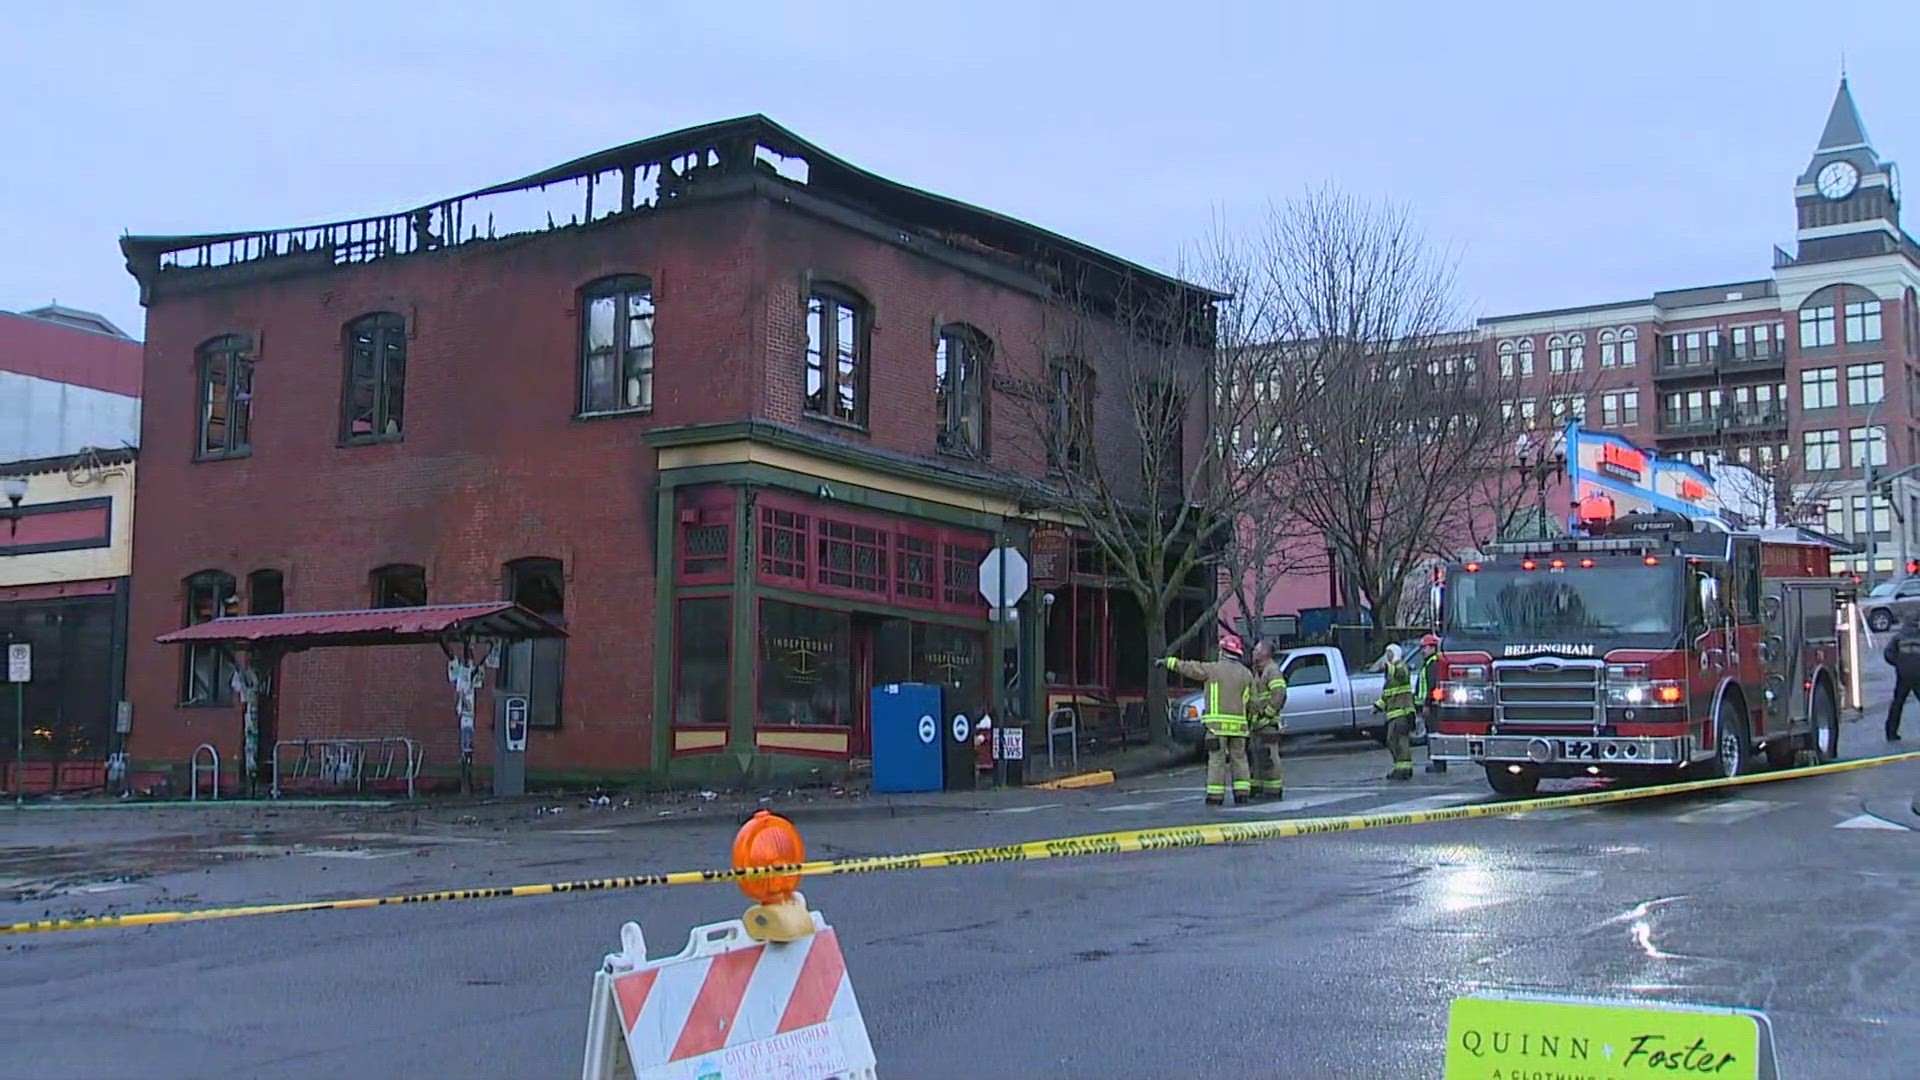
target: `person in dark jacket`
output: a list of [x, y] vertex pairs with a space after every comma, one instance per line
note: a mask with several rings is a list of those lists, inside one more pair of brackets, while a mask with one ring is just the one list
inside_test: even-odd
[[1898, 742], [1901, 738], [1899, 730], [1904, 702], [1909, 694], [1920, 697], [1920, 617], [1909, 614], [1904, 617], [1898, 630], [1888, 642], [1883, 654], [1885, 661], [1895, 669], [1896, 679], [1886, 719], [1885, 733], [1887, 741]]

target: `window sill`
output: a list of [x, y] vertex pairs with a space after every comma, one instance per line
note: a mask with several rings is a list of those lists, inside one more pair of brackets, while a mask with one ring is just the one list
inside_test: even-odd
[[984, 451], [961, 448], [937, 447], [937, 452], [940, 457], [980, 464], [987, 464], [988, 454]]
[[394, 435], [368, 436], [358, 436], [339, 440], [337, 444], [338, 448], [346, 448], [401, 443], [404, 439], [403, 433]]
[[179, 702], [175, 707], [185, 709], [218, 709], [229, 710], [235, 708], [235, 704], [231, 702], [210, 701]]
[[865, 424], [840, 419], [812, 412], [803, 411], [802, 416], [803, 420], [828, 427], [840, 429], [865, 435], [869, 434], [869, 430]]
[[652, 406], [645, 406], [634, 408], [626, 408], [585, 412], [577, 412], [573, 418], [582, 421], [602, 420], [622, 417], [643, 416], [650, 415], [652, 411]]
[[217, 453], [197, 453], [192, 460], [196, 463], [211, 462], [238, 459], [243, 459], [251, 457], [251, 450], [249, 446], [248, 448]]

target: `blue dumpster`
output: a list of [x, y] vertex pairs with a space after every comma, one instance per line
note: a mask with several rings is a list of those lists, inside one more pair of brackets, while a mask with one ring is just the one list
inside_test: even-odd
[[871, 692], [872, 791], [877, 792], [930, 792], [943, 790], [943, 747], [941, 738], [942, 688], [933, 684], [903, 683], [875, 687]]

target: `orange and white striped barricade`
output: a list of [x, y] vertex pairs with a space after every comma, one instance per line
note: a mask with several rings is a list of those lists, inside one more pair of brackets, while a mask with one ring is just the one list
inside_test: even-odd
[[[594, 980], [582, 1080], [608, 1080], [629, 1075], [642, 1080], [866, 1080], [874, 1078], [875, 1057], [835, 934], [817, 911], [810, 911], [814, 932], [793, 942], [754, 941], [740, 919], [696, 927], [681, 953], [649, 962], [640, 926], [629, 921], [621, 929], [622, 952], [608, 955]], [[622, 1069], [621, 1040], [631, 1072]]]

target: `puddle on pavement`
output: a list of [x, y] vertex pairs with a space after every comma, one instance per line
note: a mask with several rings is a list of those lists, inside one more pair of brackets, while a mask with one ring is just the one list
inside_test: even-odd
[[0, 847], [0, 900], [30, 901], [61, 895], [87, 895], [133, 889], [141, 879], [205, 868], [239, 860], [301, 855], [366, 860], [396, 857], [437, 844], [479, 842], [470, 839], [388, 833], [328, 833], [320, 829], [301, 835], [245, 830], [222, 830], [153, 836], [125, 842], [89, 845], [49, 845]]

